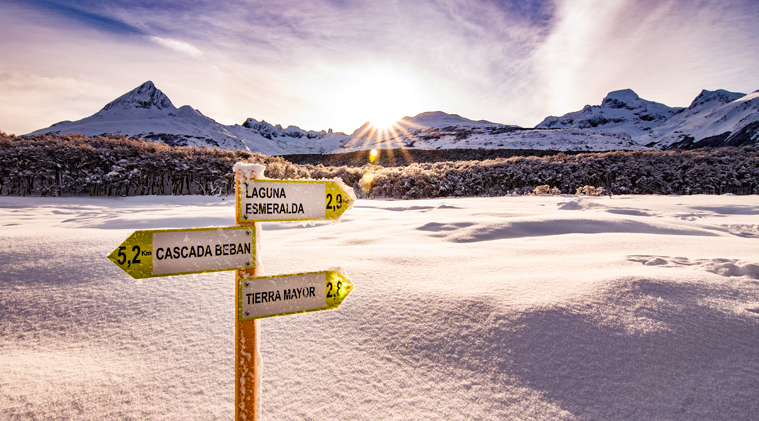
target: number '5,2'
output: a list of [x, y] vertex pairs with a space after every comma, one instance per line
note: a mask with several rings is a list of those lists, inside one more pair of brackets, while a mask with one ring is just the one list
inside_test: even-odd
[[138, 257], [140, 256], [140, 246], [136, 245], [132, 247], [132, 251], [135, 252], [134, 256], [132, 260], [128, 260], [127, 256], [124, 252], [127, 246], [119, 246], [119, 250], [117, 254], [119, 256], [118, 265], [122, 265], [127, 262], [128, 267], [131, 267], [131, 263], [139, 264], [141, 262]]

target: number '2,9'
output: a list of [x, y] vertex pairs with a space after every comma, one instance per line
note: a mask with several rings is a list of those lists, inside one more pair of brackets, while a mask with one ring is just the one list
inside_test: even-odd
[[330, 192], [326, 196], [326, 202], [327, 200], [326, 209], [329, 210], [336, 210], [341, 208], [343, 204], [343, 199], [341, 194], [337, 194], [334, 198], [334, 204], [333, 201], [333, 196]]

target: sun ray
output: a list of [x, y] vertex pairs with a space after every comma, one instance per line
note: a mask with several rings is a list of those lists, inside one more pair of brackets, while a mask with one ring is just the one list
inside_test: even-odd
[[[398, 148], [403, 155], [407, 163], [409, 164], [413, 162], [413, 159], [411, 155], [408, 151], [406, 147], [404, 147], [403, 143], [399, 143], [399, 148]], [[417, 138], [414, 134], [405, 129], [399, 125], [394, 125], [389, 129], [396, 133], [396, 129], [402, 133], [402, 134], [407, 136], [411, 138]], [[401, 138], [401, 135], [397, 135], [397, 137]]]
[[413, 155], [409, 152], [409, 147], [413, 147], [417, 142], [423, 144], [417, 134], [424, 127], [410, 121], [407, 116], [400, 120], [394, 121], [386, 127], [381, 127], [370, 121], [365, 123], [343, 147], [347, 149], [364, 151], [363, 155], [367, 163], [376, 164], [382, 163], [383, 153], [389, 165], [396, 165], [397, 160], [401, 158], [408, 164], [414, 163]]

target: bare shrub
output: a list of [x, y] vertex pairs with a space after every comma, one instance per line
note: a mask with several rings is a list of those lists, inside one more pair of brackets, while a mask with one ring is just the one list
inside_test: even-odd
[[532, 194], [537, 195], [549, 195], [551, 191], [550, 186], [548, 185], [542, 185], [535, 187]]
[[604, 192], [604, 188], [602, 187], [596, 187], [588, 185], [586, 185], [582, 187], [578, 187], [576, 191], [576, 195], [595, 196], [599, 196], [603, 194]]

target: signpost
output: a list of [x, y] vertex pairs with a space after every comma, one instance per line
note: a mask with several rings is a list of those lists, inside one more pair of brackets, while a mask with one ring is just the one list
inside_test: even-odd
[[222, 228], [173, 229], [136, 231], [132, 234], [108, 256], [110, 260], [135, 279], [164, 276], [254, 268], [255, 256], [255, 230], [250, 227], [226, 227]]
[[347, 186], [340, 180], [280, 180], [258, 179], [245, 179], [238, 182], [236, 191], [237, 197], [237, 224], [243, 224], [255, 221], [298, 221], [337, 220], [348, 209], [352, 206], [356, 199], [353, 189]]
[[337, 308], [352, 290], [353, 285], [348, 278], [337, 269], [321, 272], [265, 277], [258, 273], [256, 254], [257, 222], [336, 220], [357, 200], [354, 191], [339, 179], [329, 180], [272, 180], [263, 178], [263, 165], [238, 163], [234, 166], [236, 185], [235, 219], [237, 227], [149, 230], [135, 231], [107, 257], [134, 279], [219, 271], [236, 270], [235, 377], [235, 420], [260, 420], [260, 407], [261, 357], [258, 351], [258, 319], [263, 318]]

